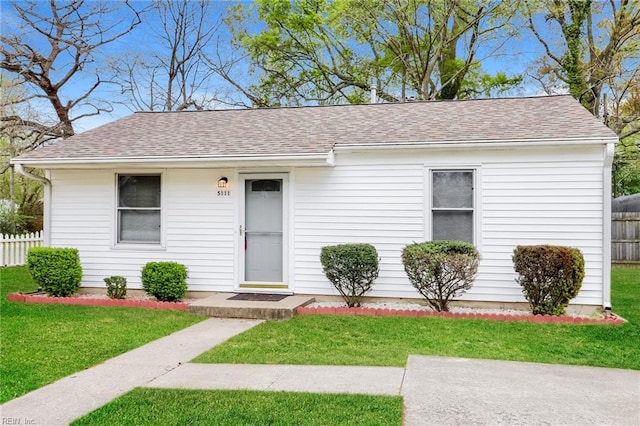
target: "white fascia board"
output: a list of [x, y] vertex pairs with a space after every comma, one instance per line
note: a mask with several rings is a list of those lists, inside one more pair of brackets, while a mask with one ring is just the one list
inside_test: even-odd
[[604, 145], [618, 142], [618, 137], [604, 138], [596, 138], [553, 139], [532, 139], [510, 140], [454, 141], [444, 141], [434, 142], [422, 141], [389, 143], [353, 144], [341, 144], [334, 147], [335, 152], [343, 152], [398, 149], [419, 148], [441, 149], [446, 148], [501, 148], [524, 147], [561, 146], [584, 145]]
[[333, 150], [326, 153], [299, 154], [285, 155], [280, 154], [248, 155], [224, 155], [207, 157], [175, 156], [125, 157], [108, 157], [66, 158], [24, 159], [16, 158], [11, 160], [10, 164], [21, 164], [25, 166], [45, 169], [68, 168], [75, 168], [84, 169], [126, 165], [143, 167], [180, 168], [221, 167], [237, 167], [251, 165], [267, 165], [276, 163], [278, 165], [318, 167], [319, 166], [333, 166]]

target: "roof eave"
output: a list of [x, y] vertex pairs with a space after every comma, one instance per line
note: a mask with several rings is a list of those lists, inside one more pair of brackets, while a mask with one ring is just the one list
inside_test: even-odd
[[339, 144], [334, 147], [334, 151], [375, 150], [399, 149], [416, 148], [428, 148], [435, 149], [450, 148], [454, 147], [459, 148], [502, 148], [525, 147], [557, 146], [594, 145], [604, 145], [617, 142], [618, 138], [615, 135], [610, 137], [587, 137], [567, 139], [532, 139], [510, 140], [481, 140], [477, 141], [459, 140], [453, 140], [433, 142], [425, 141], [396, 142], [392, 143], [375, 143]]
[[174, 168], [203, 167], [207, 166], [216, 167], [232, 167], [245, 166], [253, 164], [268, 165], [275, 163], [281, 166], [334, 166], [334, 160], [333, 151], [322, 153], [286, 154], [261, 154], [201, 156], [160, 156], [138, 157], [134, 156], [126, 157], [89, 157], [67, 158], [13, 158], [9, 164], [20, 164], [25, 166], [43, 169], [70, 168], [83, 169], [113, 167], [145, 167]]

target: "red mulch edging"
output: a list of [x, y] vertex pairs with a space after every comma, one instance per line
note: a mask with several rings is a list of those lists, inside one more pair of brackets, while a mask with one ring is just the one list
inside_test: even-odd
[[[623, 325], [626, 321], [612, 313], [602, 318], [594, 318], [542, 315], [517, 315], [459, 312], [441, 312], [425, 310], [410, 310], [360, 307], [356, 308], [340, 307], [300, 307], [295, 311], [300, 315], [354, 315], [377, 316], [424, 317], [433, 317], [479, 319], [498, 321], [507, 321], [541, 323], [601, 324], [618, 325]], [[97, 299], [73, 297], [52, 297], [40, 295], [36, 296], [18, 293], [12, 293], [6, 296], [8, 301], [17, 302], [48, 304], [61, 304], [99, 306], [136, 307], [155, 309], [168, 309], [188, 311], [188, 302], [164, 302], [145, 300]]]
[[188, 304], [184, 302], [164, 302], [145, 300], [109, 299], [99, 299], [72, 297], [61, 297], [35, 296], [18, 293], [12, 293], [7, 296], [7, 301], [46, 304], [64, 304], [77, 305], [100, 306], [133, 307], [138, 307], [154, 309], [180, 310], [184, 311], [188, 310]]
[[560, 323], [583, 324], [598, 324], [621, 325], [625, 323], [623, 319], [613, 314], [610, 314], [601, 319], [580, 317], [544, 315], [516, 315], [480, 313], [456, 312], [441, 312], [425, 310], [409, 310], [378, 308], [359, 307], [355, 308], [341, 307], [300, 307], [295, 311], [300, 315], [350, 315], [383, 316], [422, 317], [433, 317], [454, 318], [477, 319], [500, 321], [508, 321], [542, 323]]

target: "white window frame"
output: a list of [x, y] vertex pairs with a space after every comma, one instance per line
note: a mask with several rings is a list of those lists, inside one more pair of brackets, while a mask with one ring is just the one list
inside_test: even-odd
[[[432, 168], [427, 168], [429, 186], [427, 193], [427, 201], [429, 217], [426, 235], [428, 235], [428, 240], [433, 240], [433, 223], [434, 225], [433, 214], [434, 211], [472, 211], [472, 244], [478, 248], [479, 242], [478, 234], [480, 227], [478, 220], [479, 216], [478, 205], [479, 189], [477, 183], [480, 172], [479, 167], [463, 167], [454, 167]], [[433, 205], [433, 176], [434, 172], [472, 172], [472, 208], [435, 208]]]
[[[131, 172], [126, 171], [115, 173], [115, 197], [114, 202], [115, 206], [114, 217], [114, 248], [135, 248], [139, 247], [144, 249], [163, 248], [165, 244], [164, 231], [165, 227], [164, 218], [164, 195], [165, 193], [163, 173], [150, 171], [140, 172]], [[156, 176], [160, 178], [160, 207], [133, 208], [124, 208], [120, 207], [120, 203], [119, 184], [120, 176]], [[160, 211], [160, 237], [158, 241], [120, 241], [120, 210], [135, 210]]]

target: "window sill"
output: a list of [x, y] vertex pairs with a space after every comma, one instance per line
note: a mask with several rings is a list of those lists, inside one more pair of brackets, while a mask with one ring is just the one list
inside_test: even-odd
[[134, 243], [118, 243], [110, 248], [111, 250], [124, 251], [167, 251], [166, 247], [159, 244], [153, 243], [148, 244]]

